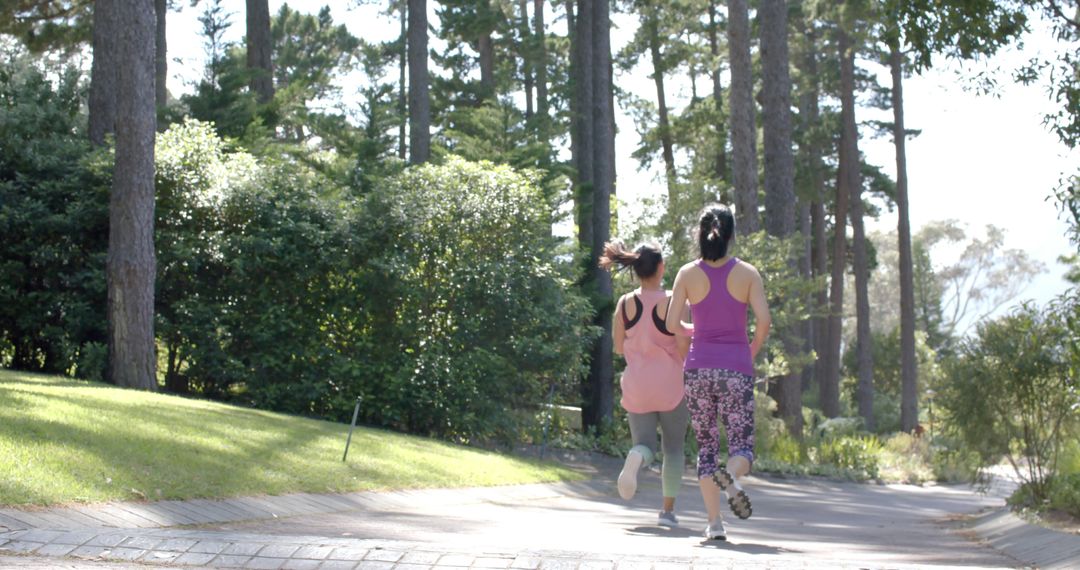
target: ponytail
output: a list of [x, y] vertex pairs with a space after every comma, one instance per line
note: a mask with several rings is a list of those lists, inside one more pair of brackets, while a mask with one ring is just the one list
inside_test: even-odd
[[603, 253], [599, 259], [599, 266], [604, 269], [617, 271], [632, 268], [637, 276], [642, 279], [651, 277], [656, 274], [660, 264], [663, 260], [659, 247], [653, 244], [640, 245], [635, 251], [629, 251], [621, 240], [614, 240], [604, 245]]
[[722, 205], [707, 206], [703, 212], [699, 224], [699, 246], [700, 254], [703, 259], [714, 261], [722, 258], [727, 255], [730, 242], [734, 234], [735, 224], [734, 218], [729, 208]]

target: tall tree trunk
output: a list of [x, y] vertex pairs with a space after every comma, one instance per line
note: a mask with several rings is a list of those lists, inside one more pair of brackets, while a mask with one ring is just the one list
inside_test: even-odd
[[481, 35], [478, 39], [479, 65], [481, 74], [481, 100], [493, 100], [495, 96], [494, 57], [494, 46], [491, 32], [487, 31]]
[[155, 38], [156, 42], [155, 71], [155, 101], [158, 108], [163, 109], [167, 104], [167, 77], [168, 73], [167, 58], [167, 22], [168, 0], [155, 0], [156, 30]]
[[531, 119], [534, 113], [534, 99], [533, 60], [532, 42], [529, 23], [528, 10], [528, 6], [529, 0], [519, 0], [518, 3], [521, 14], [520, 29], [521, 43], [520, 56], [521, 54], [523, 81], [526, 100], [526, 120]]
[[155, 36], [156, 18], [153, 0], [130, 0], [117, 13], [117, 28], [112, 31], [117, 43], [117, 108], [115, 164], [109, 208], [110, 229], [107, 262], [110, 380], [117, 385], [152, 390], [157, 389], [154, 329], [154, 282], [155, 278], [154, 221], [154, 146], [156, 129], [155, 90]]
[[[534, 23], [535, 29], [534, 38], [536, 53], [535, 57], [536, 103], [536, 112], [540, 116], [542, 126], [546, 122], [548, 111], [547, 74], [547, 56], [544, 11], [545, 0], [534, 0]], [[546, 133], [542, 132], [542, 140], [546, 140]]]
[[863, 217], [862, 188], [857, 126], [855, 118], [854, 83], [854, 69], [855, 49], [846, 33], [841, 30], [838, 44], [841, 49], [841, 92], [842, 118], [841, 147], [844, 151], [841, 155], [840, 171], [841, 185], [840, 193], [846, 192], [850, 198], [849, 213], [853, 231], [853, 259], [855, 278], [857, 322], [856, 344], [857, 366], [857, 396], [859, 412], [864, 419], [866, 428], [872, 430], [875, 426], [873, 414], [873, 393], [872, 344], [869, 319], [868, 281], [869, 277], [865, 231]]
[[747, 0], [728, 0], [728, 37], [731, 71], [730, 102], [733, 157], [732, 171], [735, 190], [735, 211], [739, 232], [748, 234], [760, 230], [758, 214], [758, 178], [757, 167], [755, 113], [753, 97], [753, 85], [750, 43], [750, 29]]
[[[724, 106], [722, 86], [720, 78], [721, 74], [720, 64], [719, 25], [717, 19], [716, 0], [710, 0], [708, 5], [710, 53], [713, 59], [713, 65], [710, 71], [712, 82], [712, 94], [717, 116], [722, 118]], [[726, 149], [727, 139], [724, 135], [724, 128], [722, 124], [716, 127], [719, 134], [714, 162], [714, 172], [718, 182], [728, 180], [727, 167], [727, 154]]]
[[[825, 211], [826, 190], [825, 185], [825, 171], [822, 159], [822, 148], [826, 142], [813, 130], [820, 126], [819, 89], [820, 81], [818, 69], [817, 34], [811, 22], [803, 30], [806, 49], [802, 63], [803, 76], [808, 80], [801, 106], [808, 140], [806, 146], [810, 193], [813, 198], [810, 205], [811, 231], [811, 254], [812, 276], [823, 279], [828, 273], [828, 244]], [[818, 384], [819, 402], [826, 417], [837, 417], [840, 412], [838, 376], [830, 376], [830, 359], [834, 353], [829, 347], [829, 290], [823, 285], [815, 291], [813, 302], [810, 306], [815, 316], [811, 319], [813, 332], [813, 348], [818, 357], [813, 370], [814, 379]]]
[[[765, 226], [769, 234], [781, 238], [787, 238], [795, 232], [794, 158], [792, 149], [791, 90], [787, 36], [787, 0], [762, 0], [759, 9], [763, 82], [762, 99], [765, 172]], [[792, 369], [782, 380], [778, 395], [779, 410], [793, 435], [801, 438], [803, 425], [801, 398], [801, 371]], [[801, 342], [795, 330], [780, 331], [786, 352], [793, 355], [801, 350]], [[798, 259], [789, 259], [789, 264], [798, 265]]]
[[[850, 196], [850, 176], [846, 175], [858, 157], [851, 157], [850, 135], [842, 132], [839, 154], [836, 198], [834, 204], [834, 229], [833, 250], [830, 283], [830, 310], [828, 320], [827, 370], [825, 376], [819, 380], [823, 403], [838, 400], [841, 358], [843, 300], [846, 259], [848, 205]], [[854, 125], [854, 78], [853, 49], [846, 33], [842, 30], [837, 33], [837, 48], [840, 61], [841, 81], [841, 121], [845, 132], [849, 123], [848, 115], [852, 115], [850, 122]]]
[[407, 37], [408, 7], [408, 0], [400, 0], [400, 39], [401, 45], [399, 55], [399, 77], [398, 100], [397, 104], [399, 117], [398, 134], [398, 158], [405, 162], [407, 156], [407, 144], [408, 110], [406, 77], [407, 71], [408, 41]]
[[613, 68], [610, 39], [610, 5], [608, 1], [593, 1], [593, 44], [591, 70], [593, 74], [593, 136], [594, 185], [593, 194], [593, 237], [591, 257], [598, 297], [602, 302], [597, 311], [597, 325], [603, 330], [594, 351], [590, 377], [591, 397], [585, 409], [590, 425], [600, 427], [613, 418], [614, 402], [614, 381], [611, 318], [613, 310], [613, 287], [610, 273], [599, 268], [596, 262], [602, 253], [604, 244], [610, 239], [611, 214], [610, 203], [615, 193], [615, 126]]
[[590, 0], [578, 0], [577, 16], [573, 21], [572, 71], [575, 132], [574, 161], [577, 172], [576, 212], [579, 241], [586, 276], [583, 286], [595, 309], [594, 323], [603, 333], [592, 348], [589, 374], [582, 387], [583, 402], [582, 419], [585, 427], [600, 428], [613, 416], [613, 372], [610, 318], [612, 307], [612, 287], [610, 275], [599, 269], [596, 262], [610, 233], [610, 199], [614, 189], [614, 108], [610, 43], [610, 22], [608, 3]]
[[915, 322], [913, 260], [910, 224], [910, 213], [906, 167], [906, 136], [904, 120], [902, 81], [902, 59], [898, 40], [894, 38], [889, 43], [890, 52], [889, 57], [892, 79], [892, 102], [894, 118], [893, 131], [897, 169], [896, 190], [898, 213], [898, 237], [901, 317], [901, 381], [902, 386], [901, 429], [906, 432], [912, 432], [918, 424], [918, 384], [915, 345]]
[[[808, 281], [813, 280], [812, 253], [812, 227], [811, 202], [803, 197], [798, 199], [798, 218], [799, 232], [803, 241], [803, 245], [799, 260], [799, 273], [802, 278]], [[801, 324], [803, 341], [802, 350], [808, 354], [815, 349], [815, 328], [813, 319], [804, 319]], [[800, 387], [802, 392], [808, 391], [812, 386], [814, 375], [814, 368], [812, 364], [804, 367], [801, 373]], [[812, 310], [815, 300], [815, 296], [812, 292], [806, 294], [804, 298], [805, 307]]]
[[268, 0], [246, 0], [246, 27], [247, 67], [252, 74], [249, 87], [256, 95], [259, 103], [267, 103], [274, 97], [272, 58], [271, 20], [269, 11]]
[[88, 137], [94, 145], [103, 146], [107, 135], [115, 133], [117, 113], [117, 102], [119, 58], [116, 31], [119, 25], [117, 21], [120, 16], [120, 7], [117, 0], [95, 0], [93, 19], [93, 56], [89, 98]]
[[656, 92], [658, 112], [658, 127], [661, 140], [662, 154], [665, 170], [665, 178], [668, 196], [667, 223], [672, 232], [671, 248], [677, 258], [682, 258], [687, 255], [689, 248], [686, 232], [678, 221], [680, 210], [673, 147], [673, 139], [667, 105], [664, 79], [665, 69], [660, 48], [660, 41], [656, 10], [656, 6], [648, 6], [646, 10], [644, 23], [648, 36], [649, 49], [653, 67], [653, 76]]
[[430, 121], [431, 123], [428, 66], [427, 0], [408, 0], [408, 49], [409, 85], [410, 164], [419, 164], [427, 162], [430, 157]]

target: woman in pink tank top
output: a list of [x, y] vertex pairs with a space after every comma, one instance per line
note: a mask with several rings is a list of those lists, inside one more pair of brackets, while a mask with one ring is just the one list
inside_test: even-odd
[[[720, 508], [720, 492], [726, 493], [731, 510], [741, 519], [752, 515], [750, 500], [738, 479], [749, 473], [754, 457], [754, 358], [767, 338], [771, 320], [760, 274], [753, 266], [730, 255], [729, 246], [734, 236], [735, 219], [727, 207], [718, 205], [707, 207], [700, 218], [699, 237], [700, 259], [682, 267], [674, 282], [672, 304], [690, 302], [693, 325], [684, 324], [677, 315], [667, 315], [666, 324], [673, 333], [691, 336], [691, 344], [684, 368], [686, 398], [699, 448], [698, 476], [709, 519], [705, 532], [707, 539], [726, 539]], [[719, 462], [720, 437], [717, 422], [718, 416], [727, 434], [728, 458], [725, 465]], [[748, 306], [756, 316], [753, 342], [747, 337], [747, 312]]]
[[665, 320], [668, 308], [669, 294], [662, 286], [664, 264], [659, 248], [652, 245], [642, 245], [632, 252], [625, 249], [621, 242], [607, 243], [599, 264], [604, 268], [632, 269], [642, 286], [620, 298], [615, 311], [613, 327], [614, 351], [625, 356], [626, 366], [620, 381], [622, 392], [621, 404], [627, 410], [633, 446], [629, 451], [618, 481], [619, 495], [628, 500], [636, 493], [638, 473], [651, 463], [657, 451], [657, 427], [661, 431], [663, 507], [658, 518], [659, 525], [678, 526], [678, 521], [673, 512], [685, 465], [684, 442], [690, 415], [684, 400], [683, 362], [689, 343], [687, 338], [674, 336], [666, 329]]

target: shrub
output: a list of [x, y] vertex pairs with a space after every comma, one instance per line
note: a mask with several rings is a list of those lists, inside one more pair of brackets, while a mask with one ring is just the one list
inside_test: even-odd
[[875, 436], [843, 436], [838, 438], [826, 440], [821, 443], [819, 449], [819, 462], [864, 473], [870, 478], [877, 478], [879, 474], [880, 457], [882, 450], [881, 444]]
[[1076, 319], [1080, 306], [1075, 299], [1065, 298], [1043, 311], [1027, 303], [1005, 317], [979, 325], [976, 336], [963, 343], [954, 362], [950, 365], [940, 391], [940, 399], [947, 413], [948, 428], [968, 449], [978, 453], [983, 465], [991, 465], [1005, 456], [1028, 486], [1037, 504], [1049, 496], [1049, 482], [1056, 471], [1059, 452], [1080, 401], [1076, 380], [1078, 358], [1075, 339]]
[[584, 326], [587, 305], [551, 261], [549, 245], [550, 221], [543, 196], [533, 180], [504, 166], [451, 159], [443, 166], [428, 165], [408, 170], [372, 193], [366, 206], [369, 224], [381, 226], [387, 247], [371, 261], [389, 270], [391, 278], [377, 304], [393, 308], [394, 320], [381, 326], [398, 341], [396, 350], [406, 356], [404, 364], [382, 382], [369, 384], [364, 393], [380, 406], [396, 408], [394, 423], [410, 431], [460, 439], [510, 437], [517, 431], [512, 410], [535, 407], [544, 400], [550, 385], [576, 381], [582, 370], [583, 341], [592, 335]]
[[105, 341], [105, 251], [108, 237], [107, 220], [108, 185], [100, 176], [101, 153], [93, 153], [83, 133], [80, 109], [83, 93], [76, 68], [43, 70], [20, 53], [0, 52], [0, 249], [0, 347], [8, 347], [6, 360], [14, 368], [55, 373], [71, 373], [84, 343]]

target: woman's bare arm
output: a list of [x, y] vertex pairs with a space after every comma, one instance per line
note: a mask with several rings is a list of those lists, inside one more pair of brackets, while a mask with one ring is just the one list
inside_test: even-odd
[[[669, 310], [665, 319], [665, 324], [668, 331], [678, 336], [692, 336], [693, 332], [693, 324], [682, 322], [683, 311], [675, 310]], [[687, 273], [685, 267], [678, 272], [673, 287], [673, 292], [670, 307], [682, 307], [686, 305], [688, 301], [688, 295], [686, 285]]]
[[748, 300], [755, 317], [755, 324], [754, 337], [750, 345], [752, 360], [756, 356], [767, 339], [771, 325], [771, 318], [762, 279], [757, 269], [752, 269], [752, 275]]

